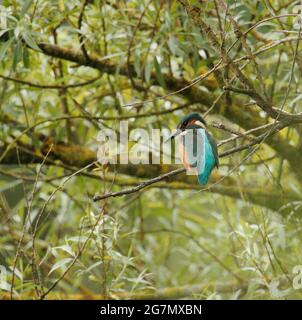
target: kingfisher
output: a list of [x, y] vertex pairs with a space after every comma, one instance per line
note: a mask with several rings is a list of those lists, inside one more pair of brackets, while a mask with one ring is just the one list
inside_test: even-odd
[[198, 177], [199, 184], [206, 185], [213, 169], [216, 165], [218, 169], [219, 163], [217, 145], [213, 137], [208, 131], [206, 121], [198, 113], [194, 112], [182, 118], [177, 127], [176, 131], [171, 134], [167, 140], [174, 139], [178, 136], [180, 136], [179, 143], [179, 153], [184, 166], [187, 170], [187, 172], [194, 172]]

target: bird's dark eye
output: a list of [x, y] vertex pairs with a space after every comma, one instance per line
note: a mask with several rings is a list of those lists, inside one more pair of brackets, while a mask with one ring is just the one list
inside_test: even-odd
[[183, 127], [186, 127], [188, 123], [188, 121], [184, 121], [183, 123]]

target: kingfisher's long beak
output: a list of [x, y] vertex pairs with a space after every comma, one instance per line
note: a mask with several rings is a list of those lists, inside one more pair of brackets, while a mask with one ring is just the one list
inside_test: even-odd
[[183, 131], [179, 129], [178, 129], [170, 135], [165, 141], [166, 142], [170, 140], [172, 140]]

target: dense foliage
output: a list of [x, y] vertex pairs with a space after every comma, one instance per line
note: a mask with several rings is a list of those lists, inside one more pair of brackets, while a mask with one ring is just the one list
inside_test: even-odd
[[[281, 299], [302, 298], [298, 266], [302, 264], [301, 244], [302, 182], [301, 124], [302, 120], [301, 89], [302, 58], [301, 53], [301, 18], [299, 1], [282, 0], [270, 1], [102, 0], [51, 1], [47, 0], [3, 0], [0, 6], [0, 263], [6, 276], [1, 283], [0, 296], [4, 298], [31, 299], [56, 298], [141, 298], [148, 297], [221, 299]], [[119, 165], [103, 166], [96, 162], [97, 134], [103, 128], [119, 129], [119, 120], [128, 119], [132, 129], [175, 128], [180, 118], [192, 110], [204, 115], [214, 136], [219, 143], [220, 169], [214, 171], [210, 182], [205, 188], [198, 185], [195, 177], [177, 174], [125, 195], [93, 201], [94, 195], [131, 189], [141, 183], [177, 169], [176, 165]]]

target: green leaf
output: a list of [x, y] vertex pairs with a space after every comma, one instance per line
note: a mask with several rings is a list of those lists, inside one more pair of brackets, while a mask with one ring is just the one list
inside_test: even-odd
[[171, 51], [173, 55], [177, 55], [183, 57], [185, 57], [186, 54], [185, 53], [179, 46], [179, 43], [175, 37], [171, 35], [170, 37], [169, 35], [168, 44], [169, 48]]
[[175, 38], [175, 37], [172, 36], [174, 35], [170, 35], [168, 40], [168, 44], [169, 48], [174, 55], [177, 53], [177, 42]]
[[7, 41], [8, 42], [3, 43], [0, 49], [0, 62], [2, 61], [9, 47], [13, 41], [15, 39], [11, 38]]
[[61, 260], [54, 264], [48, 274], [49, 275], [54, 271], [59, 268], [64, 266], [73, 260], [72, 258], [65, 258]]
[[22, 36], [27, 45], [33, 49], [41, 52], [40, 48], [38, 46], [34, 40], [29, 32], [26, 32], [22, 33]]
[[26, 46], [25, 48], [24, 46], [23, 51], [23, 63], [25, 68], [29, 68], [30, 64], [29, 57], [29, 52]]
[[144, 72], [145, 71], [144, 73], [145, 77], [145, 81], [148, 82], [150, 81], [151, 69], [152, 63], [152, 59], [151, 61], [148, 59], [147, 59], [145, 68]]
[[54, 250], [58, 250], [58, 249], [62, 250], [66, 252], [72, 256], [75, 256], [75, 254], [72, 249], [68, 244], [64, 245], [51, 248]]
[[140, 67], [141, 69], [140, 62], [140, 52], [137, 52], [136, 50], [134, 57], [134, 68], [136, 73], [139, 78], [141, 73]]
[[26, 14], [31, 5], [33, 1], [34, 0], [26, 0], [26, 2], [25, 0], [21, 10], [21, 15], [20, 13], [21, 18]]
[[18, 63], [22, 58], [23, 54], [22, 56], [22, 44], [20, 40], [19, 39], [14, 49], [13, 58], [13, 70], [15, 70]]
[[9, 292], [11, 289], [11, 284], [10, 284], [5, 281], [0, 281], [0, 290], [7, 291]]
[[1, 185], [0, 188], [0, 192], [5, 192], [3, 191], [8, 190], [14, 188], [16, 186], [20, 185], [22, 182], [23, 181], [19, 179], [14, 181], [7, 183], [7, 181], [3, 187]]
[[3, 29], [5, 30], [1, 30], [0, 33], [0, 37], [4, 35], [4, 34], [10, 30], [11, 29]]
[[165, 88], [166, 86], [165, 81], [163, 75], [161, 71], [161, 67], [159, 63], [158, 62], [156, 57], [154, 57], [154, 63], [156, 75], [156, 77], [160, 85]]
[[104, 263], [103, 262], [101, 259], [100, 261], [98, 261], [95, 263], [89, 266], [85, 271], [85, 272], [89, 272], [100, 265]]

